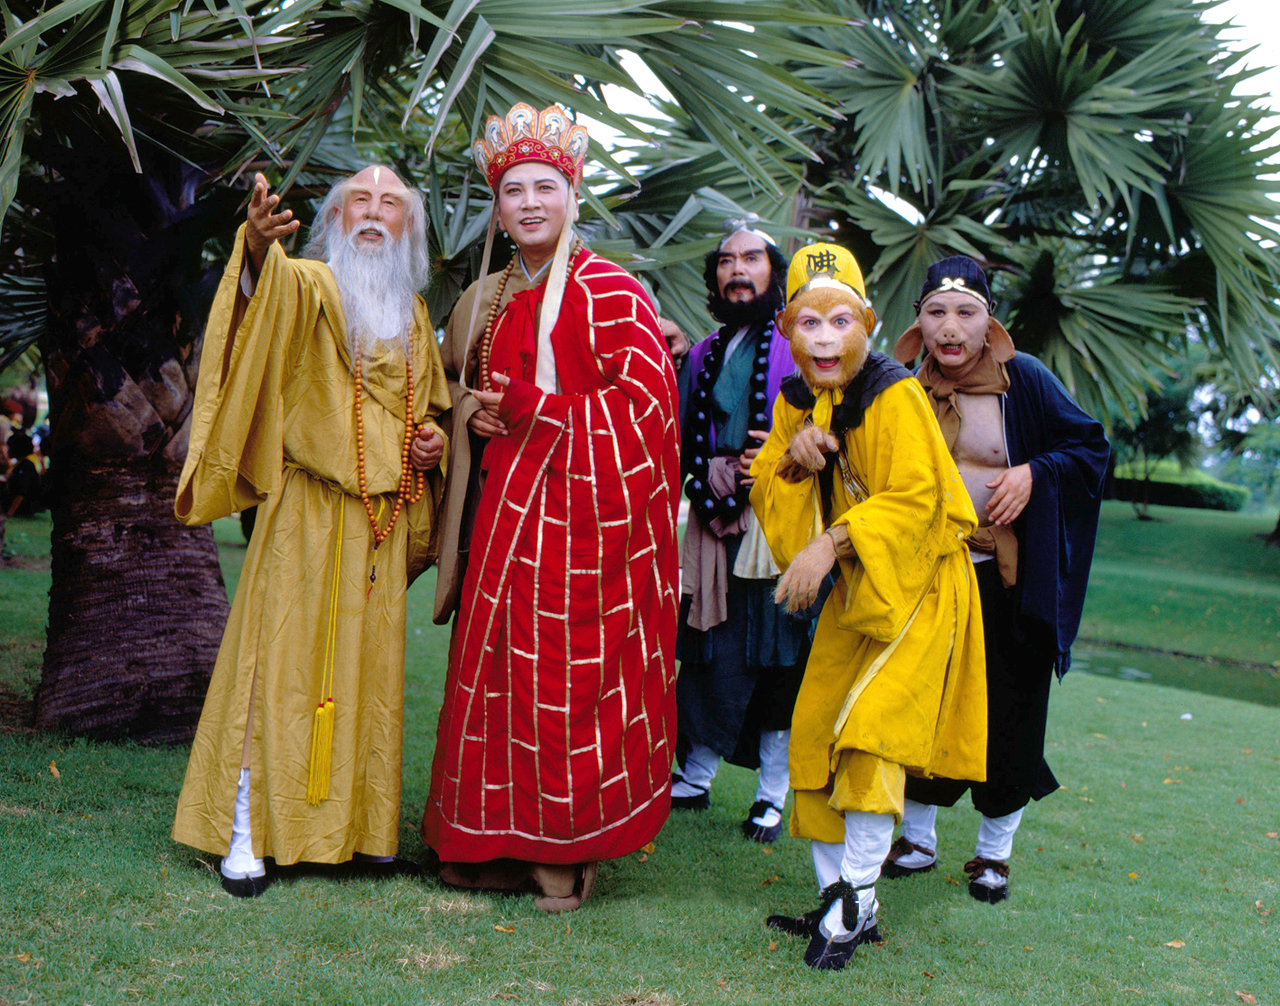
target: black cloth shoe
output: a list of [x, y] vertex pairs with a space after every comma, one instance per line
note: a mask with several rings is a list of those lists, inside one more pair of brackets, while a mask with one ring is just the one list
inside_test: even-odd
[[[878, 906], [874, 897], [873, 888], [854, 889], [851, 884], [841, 878], [822, 891], [822, 904], [816, 913], [814, 929], [804, 957], [807, 966], [821, 970], [839, 970], [845, 967], [861, 943], [880, 942], [876, 913]], [[842, 922], [848, 933], [843, 939], [831, 939], [822, 933], [820, 922], [836, 899], [842, 901]], [[863, 911], [863, 905], [868, 898], [872, 903]]]
[[270, 873], [255, 877], [230, 878], [221, 872], [221, 861], [218, 870], [223, 890], [235, 898], [251, 898], [261, 895], [271, 883], [271, 877]]
[[969, 876], [968, 890], [973, 899], [986, 903], [995, 904], [1007, 899], [1009, 895], [1009, 867], [1007, 862], [975, 857], [964, 865], [964, 870]]
[[[912, 843], [903, 836], [899, 836], [894, 842], [882, 866], [881, 875], [889, 879], [894, 879], [926, 873], [936, 868], [936, 851]], [[918, 866], [907, 866], [899, 865], [898, 860], [915, 852], [934, 857], [932, 862]]]
[[382, 861], [359, 858], [354, 858], [347, 863], [344, 871], [348, 876], [378, 880], [405, 877], [415, 878], [422, 874], [422, 868], [418, 863], [411, 860], [396, 857], [387, 861]]
[[[749, 839], [764, 844], [771, 843], [777, 840], [782, 830], [782, 808], [767, 801], [759, 800], [752, 804], [745, 819], [741, 825], [744, 836]], [[775, 811], [781, 816], [777, 825], [767, 826], [757, 823], [753, 818], [762, 817], [770, 809]]]
[[673, 786], [678, 782], [699, 789], [699, 793], [689, 796], [677, 797], [671, 796], [671, 806], [673, 810], [683, 810], [704, 811], [709, 809], [710, 805], [709, 789], [705, 787], [697, 787], [683, 779], [679, 774], [673, 774], [672, 779]]

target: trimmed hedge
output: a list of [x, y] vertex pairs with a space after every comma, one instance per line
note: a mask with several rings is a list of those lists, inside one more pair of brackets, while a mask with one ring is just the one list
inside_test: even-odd
[[1157, 464], [1150, 477], [1149, 490], [1144, 484], [1139, 466], [1123, 462], [1115, 466], [1112, 487], [1114, 498], [1124, 501], [1145, 501], [1153, 505], [1176, 506], [1228, 511], [1239, 511], [1246, 506], [1250, 498], [1250, 490], [1246, 487], [1224, 482], [1196, 469], [1180, 470], [1174, 462], [1161, 461]]

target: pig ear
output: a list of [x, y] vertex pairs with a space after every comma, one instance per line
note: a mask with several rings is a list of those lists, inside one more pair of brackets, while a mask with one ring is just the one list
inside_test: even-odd
[[917, 321], [899, 337], [892, 354], [897, 361], [905, 365], [913, 363], [923, 347], [923, 340], [921, 327]]

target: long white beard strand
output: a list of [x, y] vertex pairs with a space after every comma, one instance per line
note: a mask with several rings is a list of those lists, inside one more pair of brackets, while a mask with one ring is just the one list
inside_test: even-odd
[[[410, 333], [414, 318], [415, 293], [410, 276], [410, 260], [408, 242], [394, 240], [384, 226], [376, 222], [364, 222], [347, 234], [335, 226], [328, 236], [328, 262], [337, 283], [346, 322], [349, 348], [353, 358], [358, 354], [368, 358], [389, 346], [399, 348], [406, 356], [410, 350]], [[357, 241], [358, 230], [376, 227], [384, 237], [380, 246], [359, 245]]]

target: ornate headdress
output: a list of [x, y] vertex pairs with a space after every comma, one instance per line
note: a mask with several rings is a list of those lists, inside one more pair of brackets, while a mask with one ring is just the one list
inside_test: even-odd
[[538, 161], [552, 165], [567, 178], [571, 186], [576, 187], [581, 180], [583, 163], [589, 140], [586, 128], [575, 123], [561, 106], [554, 104], [540, 111], [523, 102], [513, 105], [505, 117], [489, 116], [482, 138], [472, 145], [474, 161], [485, 174], [491, 189], [495, 191], [504, 172], [515, 164], [527, 161]]
[[[553, 104], [539, 112], [526, 103], [518, 102], [503, 116], [489, 116], [482, 138], [472, 145], [473, 156], [496, 196], [503, 174], [514, 165], [531, 161], [549, 164], [564, 175], [568, 182], [566, 219], [551, 263], [539, 316], [535, 384], [546, 393], [555, 392], [557, 385], [554, 354], [550, 341], [550, 333], [557, 319], [567, 280], [569, 259], [578, 207], [576, 194], [589, 141], [587, 129], [575, 123], [561, 106]], [[498, 202], [495, 198], [481, 263], [481, 282], [487, 274], [498, 217]], [[467, 332], [474, 333], [481, 298], [475, 297]]]

